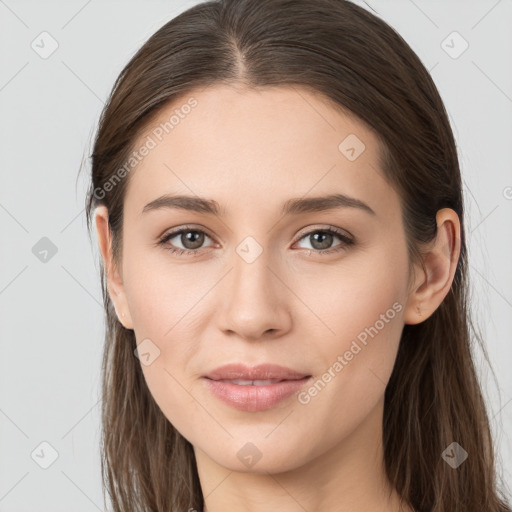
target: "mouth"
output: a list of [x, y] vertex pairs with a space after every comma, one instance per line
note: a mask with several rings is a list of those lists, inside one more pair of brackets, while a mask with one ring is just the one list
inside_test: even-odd
[[241, 382], [245, 381], [249, 382], [268, 381], [273, 381], [272, 384], [285, 380], [296, 380], [311, 376], [288, 367], [272, 364], [261, 364], [253, 367], [240, 363], [232, 363], [217, 368], [203, 376], [216, 381], [222, 380], [233, 381], [237, 380]]
[[267, 410], [276, 406], [299, 391], [310, 380], [312, 376], [285, 367], [274, 365], [260, 365], [253, 368], [238, 364], [230, 364], [217, 369], [202, 377], [208, 390], [218, 399], [236, 409], [247, 412], [254, 412]]
[[[277, 379], [255, 380], [251, 380], [235, 379], [231, 380], [227, 379], [220, 379], [215, 382], [225, 382], [237, 385], [244, 386], [264, 386], [276, 384], [282, 382], [287, 381], [287, 379]], [[297, 379], [289, 379], [292, 380], [299, 380]]]

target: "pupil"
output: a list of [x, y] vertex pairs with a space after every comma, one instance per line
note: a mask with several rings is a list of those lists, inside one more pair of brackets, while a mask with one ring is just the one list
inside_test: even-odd
[[[202, 236], [204, 239], [204, 235], [201, 233], [193, 231], [189, 231], [185, 233], [185, 240], [192, 243], [193, 247], [188, 247], [189, 248], [193, 249], [197, 248], [201, 246], [203, 241]], [[186, 247], [188, 245], [184, 244]]]
[[[327, 242], [330, 242], [330, 238], [332, 238], [332, 235], [328, 233], [316, 233], [313, 235], [315, 243], [319, 240], [317, 239], [320, 238], [320, 247], [316, 248], [323, 249], [328, 248], [330, 244], [330, 243], [325, 244], [325, 240], [327, 239]], [[313, 246], [315, 246], [314, 243]]]

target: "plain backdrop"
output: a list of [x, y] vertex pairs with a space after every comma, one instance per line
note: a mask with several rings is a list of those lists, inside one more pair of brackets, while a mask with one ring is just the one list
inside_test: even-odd
[[[103, 312], [95, 235], [91, 244], [86, 231], [84, 201], [89, 168], [78, 177], [79, 166], [90, 153], [90, 144], [103, 104], [119, 72], [144, 41], [163, 24], [198, 1], [115, 1], [101, 0], [46, 1], [0, 0], [0, 469], [0, 512], [86, 512], [104, 509], [99, 460], [99, 379], [103, 338]], [[458, 145], [464, 181], [474, 316], [483, 333], [496, 379], [477, 350], [479, 369], [497, 446], [499, 468], [510, 487], [512, 479], [512, 215], [512, 60], [512, 1], [370, 0], [361, 6], [374, 9], [406, 39], [432, 74], [447, 107]]]

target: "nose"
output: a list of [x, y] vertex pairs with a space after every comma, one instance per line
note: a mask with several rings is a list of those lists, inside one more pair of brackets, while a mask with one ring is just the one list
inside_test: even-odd
[[279, 336], [291, 328], [291, 316], [289, 299], [292, 295], [286, 284], [279, 266], [268, 257], [268, 251], [263, 251], [254, 261], [246, 260], [235, 252], [233, 259], [232, 269], [226, 277], [220, 293], [224, 300], [220, 300], [220, 309], [218, 313], [219, 328], [226, 334], [235, 335], [249, 341], [253, 341]]

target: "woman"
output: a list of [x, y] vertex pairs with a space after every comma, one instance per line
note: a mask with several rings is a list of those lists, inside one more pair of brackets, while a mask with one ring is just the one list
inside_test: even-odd
[[498, 488], [488, 418], [472, 358], [463, 198], [455, 143], [443, 103], [429, 74], [406, 42], [381, 19], [345, 0], [222, 0], [199, 4], [167, 23], [145, 43], [120, 74], [101, 118], [92, 156], [92, 179], [87, 201], [88, 226], [93, 215], [101, 256], [106, 329], [103, 375], [103, 476], [115, 511], [253, 511], [282, 510], [503, 512], [512, 510]]

